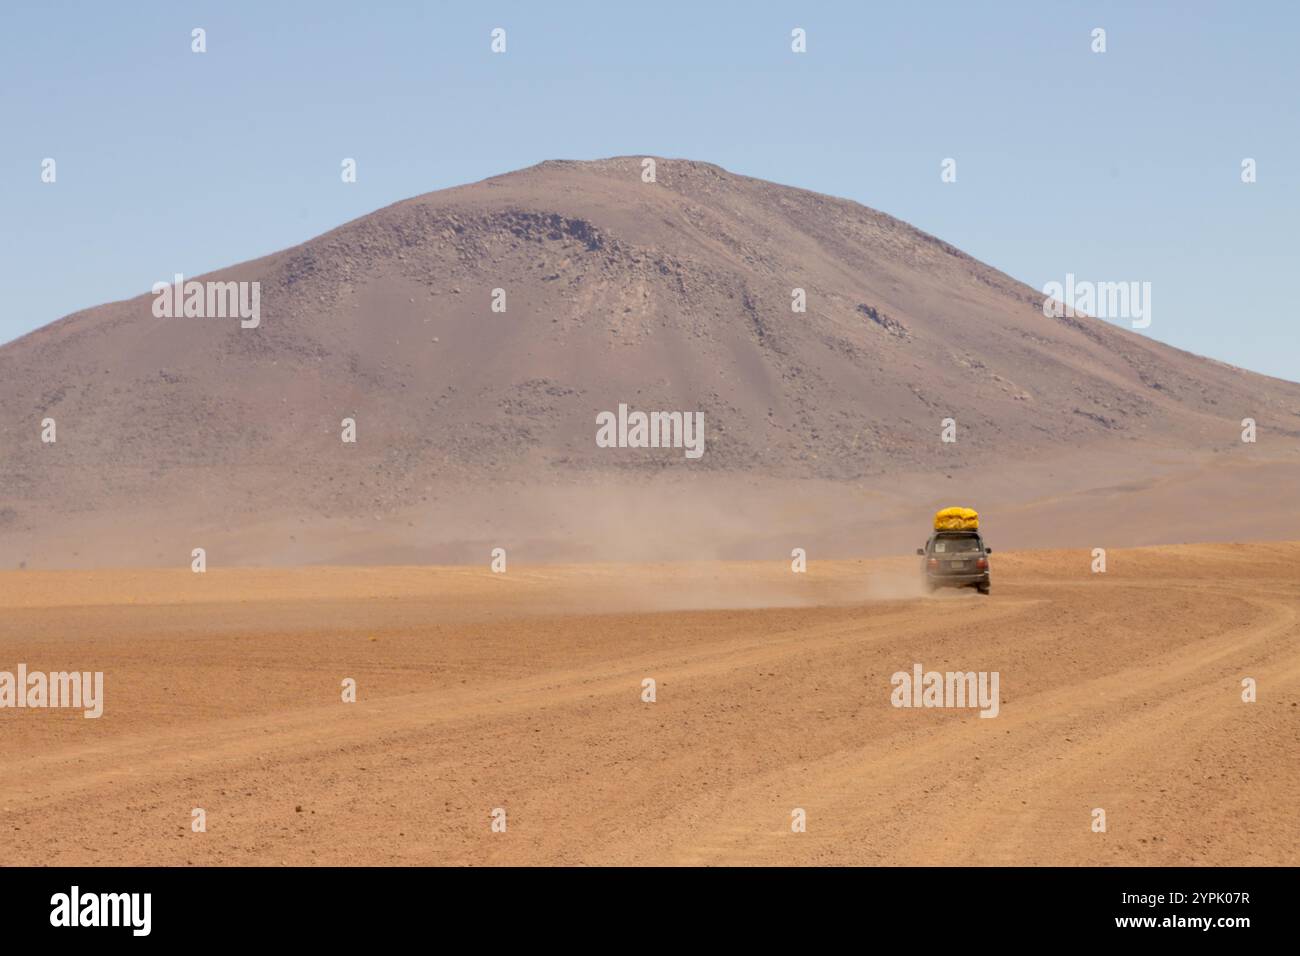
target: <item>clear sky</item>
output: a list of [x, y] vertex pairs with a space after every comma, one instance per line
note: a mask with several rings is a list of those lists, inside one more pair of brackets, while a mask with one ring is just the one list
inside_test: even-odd
[[[4, 0], [0, 19], [0, 343], [82, 308], [143, 293], [176, 271], [192, 275], [282, 249], [399, 199], [556, 158], [654, 154], [711, 161], [740, 173], [847, 197], [902, 218], [1039, 289], [1072, 273], [1083, 280], [1152, 282], [1152, 325], [1141, 334], [1258, 371], [1300, 381], [1300, 337], [1294, 292], [1300, 269], [1300, 4], [1285, 0], [1257, 2], [793, 2], [381, 2], [27, 2]], [[807, 54], [791, 53], [790, 30], [807, 30]], [[357, 159], [358, 183], [341, 183], [340, 162]], [[507, 53], [490, 53], [492, 28], [506, 29]], [[957, 182], [941, 183], [940, 162], [957, 159]], [[1256, 159], [1258, 182], [1242, 184], [1241, 161]], [[195, 26], [207, 31], [207, 53], [189, 50]], [[57, 161], [55, 184], [40, 182], [45, 157]], [[1107, 30], [1105, 54], [1090, 50], [1095, 27]]]

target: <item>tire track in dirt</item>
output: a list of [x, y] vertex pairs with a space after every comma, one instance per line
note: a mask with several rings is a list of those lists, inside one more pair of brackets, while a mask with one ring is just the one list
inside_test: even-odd
[[[792, 789], [787, 773], [748, 783], [743, 793], [732, 793], [714, 818], [774, 821], [760, 830], [749, 824], [695, 837], [699, 843], [678, 848], [672, 862], [694, 864], [742, 859], [752, 862], [844, 862], [846, 856], [878, 863], [936, 864], [1049, 863], [1061, 859], [1060, 841], [1068, 835], [1077, 861], [1093, 855], [1087, 843], [1090, 806], [1078, 808], [1072, 818], [1055, 808], [1079, 803], [1109, 764], [1124, 765], [1136, 753], [1156, 745], [1167, 746], [1193, 730], [1229, 720], [1223, 703], [1243, 708], [1231, 682], [1201, 683], [1186, 691], [1187, 681], [1223, 662], [1250, 658], [1257, 648], [1292, 664], [1268, 683], [1275, 689], [1293, 685], [1300, 658], [1295, 640], [1297, 615], [1295, 599], [1248, 597], [1263, 618], [1244, 640], [1187, 650], [1103, 678], [1019, 699], [991, 722], [969, 717], [914, 745], [887, 739], [837, 755], [808, 771], [798, 783], [803, 792], [823, 795], [818, 812], [833, 821], [854, 821], [828, 848], [810, 840], [812, 856], [799, 851], [786, 824], [789, 811], [760, 794]], [[870, 781], [890, 779], [895, 794], [869, 815], [859, 811]], [[1012, 750], [988, 761], [992, 726], [1017, 740]], [[1180, 587], [1237, 596], [1237, 589], [1208, 587], [1199, 583]], [[1125, 583], [1125, 588], [1169, 590], [1168, 581], [1156, 585]], [[1098, 732], [1078, 729], [1090, 720], [1109, 720]], [[1045, 835], [1041, 820], [1049, 815], [1057, 824]], [[982, 766], [976, 768], [967, 757], [983, 754]], [[1160, 701], [1148, 711], [1144, 698]], [[1036, 839], [1020, 840], [1022, 834], [1040, 834]]]
[[[0, 802], [43, 802], [110, 785], [127, 786], [135, 779], [200, 774], [209, 765], [229, 766], [231, 761], [255, 761], [306, 750], [321, 758], [380, 737], [390, 741], [404, 732], [418, 733], [430, 726], [468, 719], [502, 719], [591, 698], [634, 696], [644, 675], [655, 673], [682, 680], [711, 676], [861, 640], [866, 632], [878, 630], [877, 638], [887, 638], [903, 611], [893, 610], [864, 621], [775, 634], [757, 639], [733, 641], [723, 648], [713, 647], [666, 661], [655, 655], [645, 655], [598, 671], [551, 672], [541, 676], [462, 691], [416, 693], [358, 703], [350, 707], [328, 706], [282, 715], [227, 719], [215, 724], [120, 737], [97, 744], [32, 755], [14, 763], [0, 788]], [[1010, 604], [995, 613], [1012, 613], [1017, 605]], [[97, 761], [112, 767], [94, 767]]]
[[[250, 716], [246, 698], [232, 697], [218, 715], [103, 733], [76, 721], [13, 724], [0, 785], [0, 847], [10, 863], [1064, 863], [1295, 862], [1300, 827], [1289, 809], [1300, 775], [1295, 698], [1300, 691], [1300, 584], [1293, 576], [1295, 545], [1251, 545], [1232, 550], [1146, 549], [1125, 558], [1143, 573], [1103, 580], [1076, 573], [1078, 553], [1007, 554], [992, 599], [952, 595], [799, 608], [755, 608], [772, 584], [751, 566], [722, 575], [747, 610], [665, 610], [563, 615], [555, 604], [602, 603], [624, 577], [628, 593], [642, 594], [660, 578], [681, 583], [681, 569], [573, 568], [530, 576], [540, 612], [530, 618], [524, 597], [493, 622], [493, 587], [463, 575], [463, 615], [486, 645], [447, 641], [445, 628], [382, 645], [405, 674], [453, 655], [468, 684], [367, 698], [354, 705], [290, 706]], [[966, 711], [898, 711], [888, 704], [890, 674], [915, 660], [933, 669], [998, 669], [1004, 673], [1002, 713], [989, 721]], [[328, 680], [336, 665], [302, 640], [258, 644], [257, 660]], [[245, 654], [246, 637], [206, 631], [182, 608], [174, 612], [196, 648]], [[823, 562], [819, 594], [831, 600], [862, 572], [856, 564]], [[166, 694], [201, 693], [206, 672], [187, 660], [175, 664]], [[411, 615], [395, 597], [364, 605], [377, 630]], [[61, 652], [78, 641], [51, 606], [40, 612]], [[510, 833], [490, 834], [487, 813], [494, 805], [510, 808]], [[1261, 703], [1239, 704], [1239, 677], [1260, 679]], [[189, 809], [198, 805], [212, 815], [208, 834], [189, 834]], [[1090, 834], [1088, 810], [1110, 806], [1110, 833]], [[798, 805], [809, 812], [808, 833], [791, 834], [788, 814]], [[659, 681], [659, 703], [640, 703], [640, 680]], [[131, 662], [154, 646], [115, 636]], [[116, 703], [165, 708], [165, 702], [139, 697]], [[326, 589], [337, 603], [340, 574], [331, 573]], [[1195, 557], [1199, 576], [1180, 574]], [[15, 738], [40, 743], [15, 751]], [[293, 584], [309, 600], [308, 581]]]

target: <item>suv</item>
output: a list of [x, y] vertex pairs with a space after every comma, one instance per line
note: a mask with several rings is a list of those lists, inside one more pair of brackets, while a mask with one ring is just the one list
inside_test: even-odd
[[989, 565], [988, 556], [991, 552], [977, 531], [938, 531], [933, 534], [924, 548], [919, 548], [916, 553], [922, 557], [922, 575], [927, 590], [932, 592], [940, 586], [975, 586], [981, 594], [988, 594], [990, 589]]

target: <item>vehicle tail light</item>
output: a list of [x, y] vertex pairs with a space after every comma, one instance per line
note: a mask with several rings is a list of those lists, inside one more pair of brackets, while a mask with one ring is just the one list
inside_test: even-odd
[[931, 557], [928, 562], [928, 566], [931, 568], [936, 569], [939, 567], [939, 562], [937, 558]]
[[983, 557], [979, 557], [976, 562], [976, 569], [986, 569], [988, 566], [987, 558]]

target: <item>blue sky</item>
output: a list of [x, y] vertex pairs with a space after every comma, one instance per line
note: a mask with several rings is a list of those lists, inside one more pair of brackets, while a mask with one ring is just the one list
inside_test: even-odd
[[[285, 248], [396, 200], [551, 159], [653, 154], [707, 160], [741, 173], [851, 198], [915, 224], [1037, 288], [1070, 272], [1084, 280], [1152, 282], [1152, 338], [1259, 371], [1300, 381], [1300, 343], [1294, 299], [1300, 220], [1300, 5], [1289, 3], [1034, 2], [897, 4], [810, 2], [377, 2], [9, 3], [0, 13], [0, 337], [5, 342], [75, 310], [142, 293], [174, 271], [192, 275]], [[493, 56], [488, 35], [495, 26], [507, 29], [507, 53]], [[358, 183], [340, 182], [342, 158], [358, 159]], [[206, 28], [208, 53], [189, 52], [193, 27]], [[793, 27], [807, 30], [808, 53], [789, 51]], [[1258, 161], [1258, 183], [1239, 180], [1244, 157]], [[957, 159], [957, 183], [939, 181], [944, 157]], [[41, 160], [57, 161], [57, 183], [40, 183]], [[1107, 30], [1107, 53], [1089, 49], [1094, 27]]]

